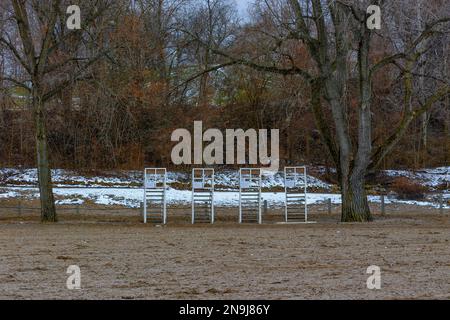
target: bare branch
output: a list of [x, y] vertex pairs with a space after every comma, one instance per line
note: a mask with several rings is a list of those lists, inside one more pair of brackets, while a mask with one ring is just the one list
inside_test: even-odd
[[373, 154], [372, 157], [371, 165], [369, 166], [369, 170], [373, 170], [377, 168], [380, 164], [383, 159], [394, 147], [403, 136], [407, 129], [410, 123], [432, 107], [435, 103], [441, 100], [450, 95], [450, 86], [445, 86], [440, 88], [437, 92], [427, 99], [425, 103], [421, 104], [420, 108], [413, 111], [406, 111], [400, 123], [396, 129], [383, 144], [378, 147]]
[[31, 92], [30, 88], [24, 84], [25, 83], [19, 81], [16, 79], [9, 77], [0, 77], [0, 81], [6, 81], [11, 82], [20, 87], [25, 89], [29, 92]]
[[92, 78], [90, 76], [86, 77], [83, 73], [88, 70], [90, 66], [91, 66], [101, 58], [105, 55], [105, 52], [102, 52], [97, 55], [91, 59], [71, 77], [67, 80], [63, 81], [55, 87], [49, 91], [44, 94], [42, 100], [45, 102], [52, 98], [57, 94], [72, 84], [76, 82], [82, 80], [88, 79]]
[[31, 71], [30, 67], [23, 58], [17, 50], [12, 44], [11, 42], [3, 38], [0, 38], [0, 42], [5, 44], [8, 48], [11, 51], [18, 61], [25, 69], [30, 75]]
[[53, 34], [53, 29], [57, 20], [58, 12], [59, 12], [60, 0], [55, 0], [53, 3], [52, 14], [49, 22], [48, 23], [46, 32], [42, 42], [41, 49], [37, 64], [37, 73], [42, 74], [49, 55], [49, 48], [52, 40]]

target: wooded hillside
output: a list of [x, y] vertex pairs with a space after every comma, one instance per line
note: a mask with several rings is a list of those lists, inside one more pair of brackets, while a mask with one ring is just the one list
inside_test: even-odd
[[[49, 59], [53, 65], [60, 65], [45, 76], [44, 85], [50, 87], [79, 68], [82, 61], [102, 53], [102, 57], [86, 69], [82, 79], [70, 79], [70, 84], [49, 100], [45, 109], [51, 162], [53, 167], [68, 168], [109, 168], [139, 169], [146, 165], [171, 166], [170, 153], [172, 146], [170, 135], [175, 128], [192, 128], [193, 120], [203, 120], [205, 128], [280, 128], [281, 164], [316, 164], [334, 166], [316, 125], [310, 105], [311, 92], [308, 84], [297, 74], [268, 73], [242, 64], [230, 64], [216, 49], [256, 63], [288, 69], [293, 66], [313, 72], [316, 66], [305, 44], [286, 31], [293, 18], [289, 1], [274, 0], [258, 1], [250, 9], [248, 18], [239, 16], [231, 0], [144, 0], [134, 1], [118, 0], [114, 1], [82, 1], [82, 18], [95, 20], [83, 34], [83, 41], [73, 38], [51, 51]], [[0, 82], [0, 166], [35, 166], [34, 122], [30, 104], [31, 96], [22, 86], [29, 86], [29, 75], [15, 55], [13, 48], [21, 55], [22, 45], [19, 40], [19, 32], [11, 18], [14, 14], [10, 1], [0, 3], [0, 74], [4, 78]], [[450, 164], [450, 99], [448, 95], [414, 120], [396, 147], [383, 160], [381, 168], [405, 167], [412, 168]], [[369, 60], [376, 62], [387, 56], [403, 51], [433, 21], [450, 14], [450, 3], [445, 0], [387, 1], [382, 7], [382, 29], [374, 32]], [[372, 120], [374, 145], [378, 145], [392, 134], [406, 112], [404, 108], [406, 61], [398, 61], [387, 66], [376, 74], [373, 80]], [[411, 107], [425, 103], [426, 99], [441, 86], [449, 83], [450, 57], [449, 24], [443, 24], [433, 29], [434, 35], [419, 45], [423, 53], [413, 68], [412, 93], [408, 102]], [[346, 56], [349, 76], [344, 95], [349, 108], [347, 120], [353, 142], [357, 144], [358, 76], [353, 77], [357, 60], [356, 54]], [[40, 45], [38, 34], [45, 31], [39, 21], [49, 16], [52, 10], [44, 10], [52, 1], [27, 1], [34, 28], [36, 45]], [[67, 36], [64, 23], [66, 1], [61, 1], [60, 27], [54, 30], [56, 40]], [[95, 15], [89, 10], [94, 2], [105, 10]], [[72, 59], [74, 51], [80, 60]], [[331, 119], [326, 119], [334, 130]]]

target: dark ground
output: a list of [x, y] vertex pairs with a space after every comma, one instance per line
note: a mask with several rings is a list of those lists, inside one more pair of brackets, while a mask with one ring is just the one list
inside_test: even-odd
[[[91, 211], [78, 214], [61, 213], [58, 224], [40, 224], [36, 213], [31, 215], [24, 212], [20, 218], [15, 211], [0, 211], [0, 299], [278, 299], [346, 299], [410, 299], [425, 298], [450, 299], [450, 214], [439, 215], [436, 210], [409, 206], [391, 206], [386, 217], [377, 216], [375, 222], [360, 224], [341, 224], [336, 213], [330, 216], [324, 213], [322, 207], [311, 207], [311, 217], [317, 224], [284, 225], [269, 223], [262, 225], [238, 225], [236, 209], [218, 209], [219, 222], [213, 225], [188, 225], [187, 221], [189, 210], [177, 210], [177, 218], [169, 212], [169, 224], [165, 226], [145, 225], [139, 222], [139, 211], [117, 212], [97, 214]], [[371, 265], [379, 265], [382, 273], [382, 290], [368, 290], [366, 268]], [[80, 265], [82, 290], [68, 290], [66, 286], [68, 265]], [[280, 220], [281, 211], [275, 211], [271, 221]]]

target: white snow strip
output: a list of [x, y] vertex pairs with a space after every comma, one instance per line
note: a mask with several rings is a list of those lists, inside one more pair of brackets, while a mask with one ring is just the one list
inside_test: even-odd
[[[106, 176], [102, 176], [86, 177], [78, 175], [68, 170], [56, 169], [52, 171], [52, 179], [55, 186], [80, 186], [91, 187], [114, 186], [120, 187], [123, 186], [141, 186], [143, 182], [143, 172], [139, 171], [121, 171], [112, 173]], [[12, 186], [18, 185], [26, 185], [33, 186], [37, 184], [37, 169], [32, 169], [0, 168], [0, 184]], [[239, 185], [239, 172], [236, 170], [232, 171], [226, 170], [224, 171], [216, 171], [215, 176], [215, 183], [217, 187], [227, 190], [238, 189]], [[284, 183], [282, 171], [274, 174], [271, 171], [270, 174], [266, 174], [262, 176], [262, 188], [283, 187]], [[186, 184], [190, 183], [191, 175], [183, 172], [167, 172], [167, 182], [169, 185], [173, 183], [179, 183]], [[330, 185], [312, 176], [307, 176], [308, 186], [312, 188], [330, 189]]]
[[[107, 206], [116, 205], [137, 208], [143, 200], [143, 189], [139, 188], [54, 188], [54, 193], [58, 201], [57, 204], [81, 204], [85, 201], [91, 201], [97, 204]], [[12, 198], [21, 197], [30, 199], [39, 197], [38, 188], [28, 187], [11, 187], [9, 188], [0, 189], [0, 198]], [[166, 192], [167, 199], [167, 203], [171, 205], [189, 205], [191, 202], [191, 190], [177, 190], [169, 187]], [[219, 191], [214, 194], [215, 201], [215, 205], [227, 207], [239, 205], [239, 192], [234, 191], [230, 192]], [[341, 196], [338, 194], [320, 193], [307, 193], [307, 204], [316, 204], [323, 203], [330, 199], [333, 204], [341, 204]], [[270, 206], [280, 207], [284, 206], [285, 196], [284, 192], [262, 192], [262, 200], [266, 200]], [[385, 197], [385, 204], [395, 203], [404, 204], [409, 204], [422, 206], [439, 207], [439, 204], [429, 201], [406, 201], [400, 200], [390, 197]], [[380, 196], [368, 196], [369, 202], [377, 203], [381, 202]], [[450, 208], [447, 204], [443, 208]]]
[[412, 180], [418, 181], [429, 187], [436, 187], [440, 185], [446, 185], [450, 185], [450, 166], [445, 167], [440, 167], [436, 168], [422, 169], [414, 171], [406, 170], [384, 170], [385, 174], [391, 177], [406, 177]]
[[1, 190], [0, 188], [0, 198], [6, 198], [4, 199], [20, 197], [21, 195], [21, 193], [19, 192], [8, 190]]

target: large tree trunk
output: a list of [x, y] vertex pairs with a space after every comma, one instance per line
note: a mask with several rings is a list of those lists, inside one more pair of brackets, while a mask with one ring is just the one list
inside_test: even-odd
[[40, 192], [41, 214], [41, 222], [56, 222], [57, 220], [56, 212], [54, 203], [54, 199], [49, 161], [45, 116], [43, 103], [41, 94], [39, 94], [39, 90], [35, 89], [33, 93], [33, 109], [35, 121], [36, 143], [38, 179]]
[[358, 175], [353, 175], [346, 181], [341, 182], [342, 207], [341, 216], [341, 222], [362, 222], [371, 221], [372, 219], [365, 189], [365, 181], [364, 176]]
[[[358, 53], [358, 66], [360, 78], [359, 84], [360, 96], [360, 105], [358, 109], [358, 146], [356, 154], [350, 163], [350, 156], [346, 158], [348, 162], [341, 161], [341, 182], [342, 204], [342, 211], [341, 222], [363, 222], [372, 220], [365, 187], [365, 178], [370, 161], [372, 149], [371, 110], [372, 86], [369, 71], [370, 32], [363, 26], [362, 31], [359, 35], [360, 39]], [[342, 154], [346, 150], [341, 150]], [[344, 168], [348, 170], [346, 174]]]

